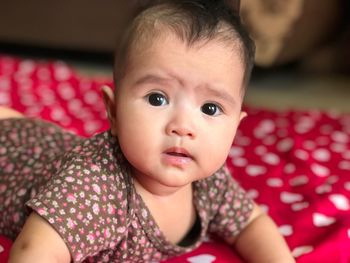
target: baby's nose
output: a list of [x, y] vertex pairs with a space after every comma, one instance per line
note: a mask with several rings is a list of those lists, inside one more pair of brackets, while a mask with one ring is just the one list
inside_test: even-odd
[[171, 136], [175, 136], [173, 135], [184, 137], [188, 137], [192, 139], [196, 138], [196, 131], [194, 123], [194, 119], [190, 114], [183, 111], [179, 111], [174, 114], [174, 115], [172, 119], [168, 122], [166, 129], [167, 134]]

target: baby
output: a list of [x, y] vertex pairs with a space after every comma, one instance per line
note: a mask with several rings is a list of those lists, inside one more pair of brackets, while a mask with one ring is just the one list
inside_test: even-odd
[[[188, 252], [196, 248], [209, 236], [216, 236], [226, 241], [246, 262], [294, 262], [287, 246], [272, 220], [250, 199], [228, 172], [224, 165], [238, 126], [247, 113], [240, 110], [253, 63], [254, 46], [241, 24], [236, 10], [220, 1], [179, 0], [175, 1], [161, 1], [140, 13], [132, 22], [117, 53], [115, 69], [115, 91], [108, 87], [103, 87], [103, 95], [110, 123], [110, 130], [88, 139], [82, 139], [46, 122], [21, 118], [8, 118], [1, 121], [0, 142], [8, 150], [0, 152], [0, 184], [8, 188], [0, 195], [1, 213], [0, 231], [14, 239], [20, 231], [11, 251], [10, 262], [142, 262], [159, 261]], [[28, 219], [23, 208], [24, 201], [31, 211]]]

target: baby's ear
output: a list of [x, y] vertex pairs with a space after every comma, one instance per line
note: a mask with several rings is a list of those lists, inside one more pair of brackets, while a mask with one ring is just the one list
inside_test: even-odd
[[247, 112], [243, 111], [241, 111], [240, 116], [240, 121], [242, 121], [246, 116], [247, 118]]
[[108, 119], [110, 124], [112, 135], [116, 136], [116, 108], [115, 95], [113, 90], [109, 86], [105, 85], [103, 85], [101, 89], [102, 91], [102, 95], [106, 110]]

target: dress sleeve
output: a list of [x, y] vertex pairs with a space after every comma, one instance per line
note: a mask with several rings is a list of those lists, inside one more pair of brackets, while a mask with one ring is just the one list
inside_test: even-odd
[[234, 180], [226, 167], [224, 167], [218, 171], [220, 180], [214, 184], [219, 188], [220, 195], [217, 196], [216, 200], [212, 200], [212, 207], [215, 207], [214, 215], [209, 225], [208, 232], [225, 240], [229, 240], [238, 235], [245, 226], [250, 216], [253, 209], [253, 202], [246, 194], [243, 188]]
[[36, 212], [50, 224], [59, 234], [66, 244], [70, 251], [73, 262], [81, 262], [85, 258], [96, 254], [100, 251], [116, 246], [126, 234], [126, 228], [127, 200], [125, 187], [116, 176], [108, 174], [98, 165], [94, 164], [91, 160], [85, 159], [75, 156], [69, 155], [62, 159], [61, 167], [35, 198], [27, 202], [27, 206]]

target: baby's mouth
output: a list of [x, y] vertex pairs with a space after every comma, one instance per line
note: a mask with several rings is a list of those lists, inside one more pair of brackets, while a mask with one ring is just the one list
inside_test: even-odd
[[176, 156], [181, 157], [188, 157], [188, 155], [182, 153], [172, 152], [167, 152], [168, 155]]
[[165, 152], [165, 154], [170, 155], [176, 157], [188, 158], [193, 159], [193, 157], [188, 153], [186, 149], [179, 147], [174, 147], [167, 149]]

